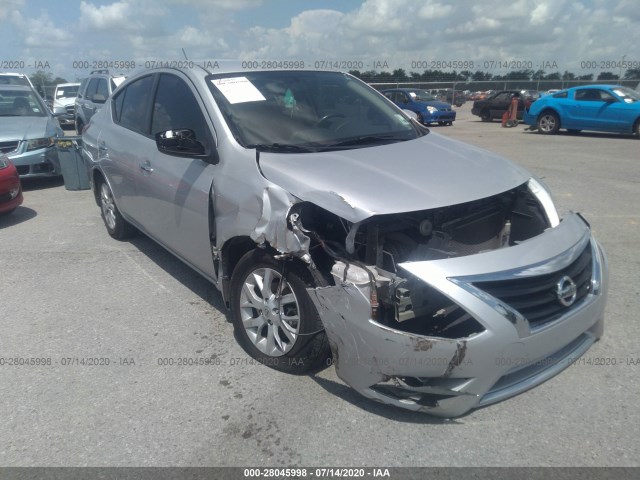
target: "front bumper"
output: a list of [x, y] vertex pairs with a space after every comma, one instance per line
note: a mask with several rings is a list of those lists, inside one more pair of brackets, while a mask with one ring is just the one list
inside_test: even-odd
[[52, 146], [32, 151], [25, 151], [26, 147], [26, 142], [21, 142], [20, 147], [15, 151], [8, 154], [9, 158], [15, 166], [18, 171], [20, 178], [45, 177], [56, 177], [61, 175], [61, 170], [56, 147]]
[[[560, 225], [516, 246], [474, 255], [449, 259], [401, 264], [402, 269], [437, 289], [471, 314], [483, 327], [485, 331], [462, 338], [446, 338], [417, 335], [390, 328], [372, 319], [369, 297], [352, 283], [308, 290], [324, 324], [331, 345], [338, 376], [366, 397], [403, 408], [448, 417], [461, 415], [473, 408], [493, 403], [515, 395], [543, 382], [568, 366], [602, 335], [608, 271], [604, 252], [593, 238], [587, 225], [577, 214], [570, 214]], [[490, 295], [477, 286], [480, 282], [532, 279], [562, 271], [589, 249], [591, 254], [591, 273], [589, 293], [548, 322], [542, 322], [534, 327], [521, 314], [499, 299]]]
[[0, 175], [0, 213], [10, 212], [23, 203], [23, 197], [19, 179], [15, 173], [11, 175]]
[[423, 123], [426, 124], [437, 122], [451, 122], [455, 121], [456, 117], [456, 112], [452, 110], [450, 111], [438, 111], [431, 114], [426, 113], [422, 113], [423, 119]]

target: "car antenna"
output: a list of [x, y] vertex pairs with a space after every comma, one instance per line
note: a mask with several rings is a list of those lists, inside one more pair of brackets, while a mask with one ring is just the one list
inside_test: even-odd
[[181, 48], [183, 54], [185, 58], [185, 60], [189, 61], [188, 60], [188, 58], [186, 53], [184, 49], [185, 48]]

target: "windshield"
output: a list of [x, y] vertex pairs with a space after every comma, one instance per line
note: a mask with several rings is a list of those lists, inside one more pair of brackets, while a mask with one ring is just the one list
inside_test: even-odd
[[629, 88], [625, 87], [617, 87], [612, 90], [615, 94], [621, 98], [625, 103], [632, 103], [640, 101], [640, 93]]
[[45, 108], [42, 104], [36, 97], [33, 92], [25, 90], [0, 90], [0, 116], [6, 117], [11, 116], [22, 116], [39, 117], [46, 116]]
[[208, 80], [209, 88], [237, 141], [246, 148], [256, 148], [260, 150], [299, 153], [337, 149], [356, 148], [417, 138], [427, 132], [411, 121], [374, 90], [350, 75], [336, 72], [288, 71], [261, 71], [209, 76]]
[[427, 92], [422, 90], [413, 90], [415, 91], [410, 91], [409, 94], [412, 98], [413, 100], [418, 101], [434, 101], [438, 100], [434, 96]]
[[56, 99], [61, 98], [72, 98], [77, 96], [79, 85], [74, 86], [57, 87], [55, 94]]

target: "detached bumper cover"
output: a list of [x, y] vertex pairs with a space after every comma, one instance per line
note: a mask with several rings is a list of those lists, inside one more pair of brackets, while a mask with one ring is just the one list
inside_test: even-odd
[[[483, 325], [485, 331], [463, 338], [453, 339], [416, 335], [387, 327], [372, 319], [369, 298], [352, 283], [308, 290], [324, 324], [332, 349], [337, 372], [340, 378], [366, 397], [399, 407], [446, 417], [458, 416], [475, 407], [486, 405], [515, 395], [543, 382], [567, 367], [602, 335], [608, 271], [605, 254], [592, 236], [588, 226], [577, 214], [570, 214], [560, 225], [516, 246], [474, 255], [443, 260], [407, 263], [399, 265], [406, 273], [416, 276], [453, 300]], [[525, 315], [483, 290], [483, 285], [515, 283], [517, 290], [524, 282], [537, 284], [540, 277], [547, 281], [557, 275], [559, 284], [571, 266], [585, 257], [585, 252], [591, 253], [585, 292], [572, 304], [554, 312], [548, 320], [530, 324]]]

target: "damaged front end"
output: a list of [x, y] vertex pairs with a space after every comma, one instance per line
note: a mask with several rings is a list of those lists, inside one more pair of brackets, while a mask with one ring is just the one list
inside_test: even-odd
[[560, 223], [547, 191], [535, 180], [492, 197], [452, 206], [414, 212], [379, 215], [351, 223], [311, 203], [294, 204], [288, 216], [291, 230], [305, 233], [310, 239], [310, 264], [325, 276], [330, 286], [307, 289], [325, 327], [339, 377], [365, 396], [384, 403], [446, 417], [458, 416], [472, 408], [499, 401], [539, 384], [566, 367], [601, 335], [606, 291], [607, 268], [604, 253], [592, 236], [588, 225], [578, 214], [570, 214]]

